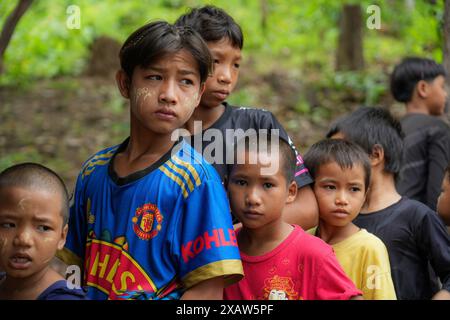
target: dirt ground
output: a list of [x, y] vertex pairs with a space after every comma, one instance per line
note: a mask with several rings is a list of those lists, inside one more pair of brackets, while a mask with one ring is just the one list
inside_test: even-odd
[[[91, 155], [101, 149], [121, 142], [129, 133], [128, 123], [129, 119], [127, 101], [121, 97], [117, 89], [112, 74], [102, 78], [86, 76], [62, 78], [36, 81], [26, 88], [0, 87], [0, 170], [19, 162], [32, 161], [41, 163], [48, 166], [60, 174], [67, 184], [68, 188], [72, 190], [78, 173], [84, 161]], [[236, 90], [241, 93], [258, 95], [255, 100], [265, 102], [259, 104], [274, 113], [290, 135], [300, 152], [304, 153], [311, 144], [323, 137], [332, 119], [354, 108], [354, 104], [350, 104], [346, 107], [336, 107], [332, 114], [326, 117], [316, 116], [300, 116], [292, 106], [292, 92], [296, 89], [289, 81], [271, 74], [264, 82], [258, 83], [249, 78], [242, 77]]]

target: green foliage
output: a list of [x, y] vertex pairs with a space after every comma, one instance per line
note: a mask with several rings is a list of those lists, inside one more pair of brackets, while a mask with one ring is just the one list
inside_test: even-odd
[[[442, 61], [442, 38], [440, 29], [442, 24], [443, 2], [439, 0], [435, 6], [424, 0], [416, 0], [414, 10], [408, 11], [404, 1], [374, 0], [320, 0], [299, 2], [295, 0], [266, 0], [268, 5], [266, 29], [262, 28], [261, 0], [217, 0], [212, 3], [228, 11], [243, 28], [245, 36], [245, 57], [252, 57], [261, 68], [266, 71], [270, 68], [299, 69], [314, 66], [326, 74], [332, 73], [334, 69], [334, 57], [337, 44], [339, 20], [342, 4], [347, 3], [361, 4], [364, 19], [368, 19], [367, 6], [375, 4], [381, 8], [382, 30], [364, 30], [364, 41], [366, 65], [379, 64], [392, 65], [406, 55], [424, 55]], [[83, 71], [89, 52], [89, 46], [96, 36], [107, 35], [122, 42], [134, 29], [151, 20], [164, 19], [172, 22], [189, 7], [200, 6], [211, 2], [198, 0], [165, 0], [127, 1], [105, 0], [100, 1], [86, 0], [62, 0], [53, 2], [45, 1], [35, 1], [20, 21], [5, 55], [6, 72], [0, 77], [0, 84], [21, 84], [41, 78], [49, 78], [62, 75], [78, 75]], [[76, 4], [81, 9], [81, 28], [72, 30], [66, 27], [66, 22], [69, 16], [66, 10], [71, 4]], [[15, 1], [3, 1], [0, 5], [0, 22], [1, 26], [15, 5]], [[368, 100], [376, 99], [381, 91], [375, 84], [361, 84], [372, 89], [368, 89], [373, 95]], [[245, 100], [243, 94], [238, 100]]]

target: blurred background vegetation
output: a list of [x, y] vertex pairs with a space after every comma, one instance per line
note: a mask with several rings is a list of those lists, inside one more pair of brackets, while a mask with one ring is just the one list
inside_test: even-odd
[[[115, 87], [114, 73], [117, 67], [117, 52], [121, 44], [132, 31], [149, 21], [162, 19], [173, 22], [190, 7], [212, 4], [225, 9], [242, 27], [245, 37], [241, 74], [237, 89], [228, 100], [233, 104], [265, 108], [275, 113], [301, 151], [322, 137], [332, 119], [361, 105], [384, 105], [400, 117], [403, 113], [402, 106], [395, 103], [389, 93], [388, 79], [394, 65], [406, 56], [416, 55], [435, 59], [441, 63], [443, 59], [443, 43], [444, 1], [420, 0], [312, 0], [308, 1], [288, 0], [223, 0], [211, 1], [189, 0], [132, 0], [126, 1], [104, 0], [63, 0], [51, 1], [35, 0], [19, 21], [4, 55], [3, 71], [0, 75], [0, 169], [22, 161], [37, 161], [49, 166], [61, 174], [71, 189], [83, 161], [91, 154], [101, 148], [122, 142], [128, 133], [128, 106]], [[337, 70], [336, 63], [343, 9], [345, 5], [358, 5], [362, 15], [362, 53], [365, 64], [356, 70]], [[372, 15], [366, 11], [370, 5], [377, 5], [381, 10], [381, 27], [373, 30], [366, 27], [366, 21]], [[0, 1], [0, 29], [17, 4], [17, 0]], [[69, 29], [66, 24], [72, 13], [68, 9], [72, 4], [80, 9], [80, 29]]]

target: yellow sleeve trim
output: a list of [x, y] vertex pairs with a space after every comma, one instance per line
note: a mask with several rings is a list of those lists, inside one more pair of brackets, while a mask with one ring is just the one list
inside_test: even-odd
[[225, 287], [238, 281], [242, 279], [244, 274], [242, 265], [241, 260], [237, 259], [233, 260], [223, 260], [210, 263], [206, 265], [200, 267], [192, 271], [183, 278], [182, 281], [186, 289], [188, 289], [193, 286], [201, 282], [215, 277], [224, 276]]
[[58, 250], [56, 254], [56, 256], [69, 266], [70, 265], [77, 265], [81, 268], [83, 268], [82, 261], [80, 257], [79, 257], [74, 253], [68, 249], [66, 248], [61, 249], [63, 250]]

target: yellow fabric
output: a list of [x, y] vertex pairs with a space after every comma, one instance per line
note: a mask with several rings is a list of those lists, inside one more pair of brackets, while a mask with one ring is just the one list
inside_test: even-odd
[[79, 257], [74, 253], [68, 249], [66, 248], [61, 249], [63, 250], [58, 250], [56, 253], [56, 257], [57, 257], [61, 260], [67, 265], [69, 266], [72, 265], [76, 265], [80, 267], [81, 268], [83, 267], [81, 258]]
[[[362, 290], [364, 299], [369, 300], [395, 300], [396, 296], [394, 286], [392, 280], [388, 253], [384, 244], [379, 238], [363, 229], [337, 244], [332, 245], [337, 258], [342, 267], [345, 272], [354, 283], [358, 289]], [[308, 233], [315, 235], [316, 228], [308, 230]]]
[[242, 264], [240, 260], [223, 260], [221, 261], [213, 262], [196, 269], [187, 274], [182, 280], [184, 284], [187, 289], [200, 282], [209, 279], [220, 276], [224, 276], [224, 281], [225, 287], [242, 279], [244, 273]]

